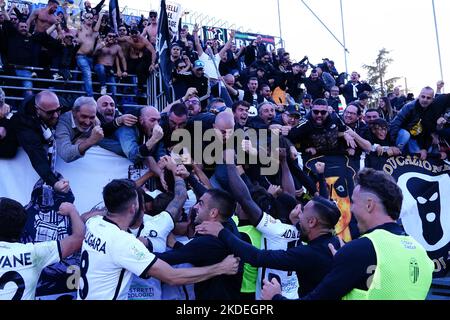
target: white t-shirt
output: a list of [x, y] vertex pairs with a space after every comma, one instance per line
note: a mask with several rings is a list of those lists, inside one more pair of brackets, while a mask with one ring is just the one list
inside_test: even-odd
[[[205, 53], [203, 53], [200, 57], [199, 55], [199, 60], [203, 61], [205, 66], [204, 65], [204, 69], [205, 75], [212, 79], [219, 79], [220, 75], [216, 69], [213, 61], [209, 55]], [[218, 69], [219, 68], [219, 64], [221, 60], [220, 56], [218, 53], [214, 55], [214, 60]]]
[[[143, 219], [143, 223], [139, 229], [131, 230], [132, 233], [137, 237], [147, 237], [151, 240], [153, 248], [153, 252], [166, 252], [166, 247], [167, 237], [174, 227], [173, 219], [169, 213], [164, 211], [155, 216], [144, 215]], [[146, 279], [141, 278], [137, 275], [133, 275], [128, 293], [128, 300], [161, 300], [162, 295], [161, 290], [161, 281], [153, 277]]]
[[41, 273], [44, 268], [61, 260], [59, 244], [57, 241], [44, 241], [46, 242], [24, 244], [18, 243], [0, 242], [0, 300], [35, 300], [36, 287]]
[[128, 290], [132, 274], [141, 275], [145, 272], [156, 262], [157, 258], [132, 234], [122, 230], [113, 222], [106, 217], [96, 216], [89, 219], [86, 223], [86, 232], [82, 247], [80, 270], [81, 275], [80, 284], [80, 288], [78, 292], [78, 299], [87, 300], [126, 300], [128, 295]]
[[[255, 228], [261, 232], [261, 250], [287, 250], [288, 248], [296, 246], [300, 236], [299, 232], [295, 226], [289, 224], [285, 224], [264, 212], [261, 221]], [[261, 300], [261, 291], [263, 283], [262, 279], [271, 280], [271, 276], [276, 276], [281, 284], [282, 291], [282, 295], [289, 299], [298, 299], [298, 280], [295, 272], [278, 270], [264, 267], [260, 267], [258, 270], [258, 275], [256, 293], [256, 299]]]

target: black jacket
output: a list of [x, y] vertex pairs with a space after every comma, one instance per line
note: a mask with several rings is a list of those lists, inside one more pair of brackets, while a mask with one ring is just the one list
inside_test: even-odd
[[38, 174], [48, 185], [53, 186], [58, 180], [56, 176], [52, 171], [49, 162], [47, 153], [45, 148], [48, 144], [43, 135], [41, 127], [42, 122], [37, 115], [34, 106], [34, 97], [26, 102], [12, 118], [13, 124], [18, 141], [28, 155], [33, 167]]
[[[207, 235], [202, 235], [194, 238], [184, 246], [178, 243], [172, 251], [154, 254], [159, 258], [170, 264], [190, 263], [197, 267], [207, 266], [220, 262], [232, 253], [231, 251], [223, 241], [213, 236]], [[243, 263], [241, 261], [239, 271], [236, 275], [221, 275], [195, 284], [194, 289], [197, 300], [240, 300], [240, 292], [242, 281]], [[236, 226], [231, 219], [227, 222], [223, 223], [224, 227], [239, 238], [240, 236]]]
[[390, 129], [390, 133], [394, 140], [396, 140], [399, 130], [402, 129], [409, 131], [420, 121], [422, 129], [422, 132], [418, 135], [414, 137], [418, 142], [421, 147], [426, 147], [426, 144], [429, 142], [430, 134], [436, 131], [436, 123], [438, 118], [444, 113], [445, 109], [450, 103], [450, 94], [443, 94], [436, 97], [432, 104], [425, 108], [422, 107], [417, 100], [411, 102], [405, 105], [391, 122]]
[[1, 127], [5, 128], [6, 132], [6, 136], [2, 139], [0, 139], [0, 158], [12, 158], [16, 155], [17, 151], [18, 144], [12, 125], [12, 121], [5, 118], [1, 118], [3, 119], [0, 119], [0, 127]]

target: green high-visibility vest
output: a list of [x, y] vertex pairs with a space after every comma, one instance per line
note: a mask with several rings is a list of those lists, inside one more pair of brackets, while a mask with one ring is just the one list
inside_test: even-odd
[[[258, 274], [258, 268], [254, 267], [248, 263], [244, 263], [243, 274], [243, 278], [241, 288], [241, 293], [252, 293], [256, 292], [256, 285]], [[243, 226], [238, 227], [239, 232], [247, 234], [249, 237], [253, 246], [259, 249], [261, 242], [261, 234], [254, 226], [250, 225]], [[233, 219], [235, 222], [238, 226], [238, 217], [233, 215]]]
[[424, 248], [410, 236], [404, 236], [396, 235], [382, 229], [378, 229], [368, 234], [363, 236], [369, 239], [372, 243], [375, 249], [377, 260], [377, 266], [370, 266], [366, 272], [374, 274], [367, 280], [371, 282], [367, 291], [357, 289], [353, 289], [342, 299], [347, 300], [424, 300], [430, 288], [432, 280], [432, 274], [434, 270], [434, 264], [427, 254]]

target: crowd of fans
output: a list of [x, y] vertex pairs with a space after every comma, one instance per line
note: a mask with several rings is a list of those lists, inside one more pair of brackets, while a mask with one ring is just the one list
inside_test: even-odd
[[[172, 104], [158, 108], [143, 105], [134, 113], [118, 109], [116, 81], [126, 81], [128, 74], [137, 74], [137, 96], [141, 96], [149, 74], [162, 68], [154, 48], [157, 34], [157, 12], [151, 11], [149, 17], [130, 25], [120, 23], [116, 34], [108, 21], [108, 14], [101, 10], [102, 4], [92, 9], [88, 2], [77, 30], [70, 27], [71, 17], [58, 10], [58, 1], [49, 0], [47, 7], [30, 12], [6, 11], [4, 1], [0, 0], [0, 27], [1, 59], [4, 68], [24, 78], [38, 76], [31, 70], [7, 67], [13, 65], [32, 66], [57, 69], [51, 78], [69, 80], [75, 76], [69, 71], [78, 68], [81, 72], [85, 94], [72, 99], [63, 99], [49, 89], [32, 94], [32, 82], [24, 79], [25, 98], [14, 115], [5, 100], [5, 93], [0, 89], [0, 158], [14, 158], [20, 146], [24, 149], [44, 185], [57, 194], [70, 193], [70, 182], [55, 172], [54, 163], [58, 155], [65, 162], [78, 161], [92, 146], [99, 146], [127, 158], [136, 166], [144, 166], [149, 172], [135, 181], [139, 195], [139, 220], [127, 225], [157, 257], [171, 264], [189, 263], [198, 267], [220, 263], [227, 255], [245, 250], [233, 243], [235, 236], [260, 249], [281, 250], [296, 247], [300, 258], [282, 255], [276, 259], [250, 250], [248, 264], [235, 275], [211, 274], [212, 278], [195, 285], [195, 296], [202, 299], [261, 299], [262, 279], [278, 278], [284, 297], [342, 298], [348, 293], [341, 290], [325, 295], [309, 296], [330, 270], [333, 257], [327, 246], [329, 242], [339, 248], [339, 242], [330, 231], [338, 222], [341, 212], [331, 200], [324, 176], [327, 163], [317, 162], [311, 174], [307, 174], [302, 164], [314, 157], [336, 155], [348, 158], [355, 169], [359, 169], [361, 156], [365, 154], [365, 167], [379, 169], [389, 156], [415, 154], [422, 160], [432, 157], [445, 160], [448, 156], [450, 95], [441, 93], [444, 83], [439, 80], [436, 91], [428, 86], [424, 87], [417, 98], [406, 96], [397, 88], [386, 97], [370, 98], [375, 90], [352, 71], [349, 82], [329, 58], [315, 65], [305, 56], [298, 63], [282, 48], [269, 53], [259, 35], [250, 45], [236, 48], [233, 30], [223, 45], [216, 39], [200, 39], [197, 25], [190, 31], [188, 26], [182, 26], [170, 46], [169, 67], [171, 71]], [[245, 138], [232, 150], [224, 151], [225, 164], [201, 162], [193, 159], [193, 149], [178, 156], [173, 153], [178, 144], [171, 137], [178, 129], [186, 129], [203, 149], [209, 143], [202, 141], [203, 133], [210, 129], [215, 130], [215, 138], [225, 143], [236, 130], [264, 132], [269, 134], [255, 141]], [[93, 227], [96, 216], [121, 212], [123, 207], [113, 201], [115, 196], [121, 199], [117, 190], [133, 190], [123, 181], [103, 192], [108, 213], [102, 210], [83, 214], [88, 229]], [[249, 157], [263, 154], [279, 164], [279, 171], [271, 176], [260, 173], [267, 164], [246, 162], [235, 166], [231, 160], [241, 148]], [[228, 231], [219, 237], [194, 236], [194, 227], [206, 221], [219, 222]], [[381, 199], [388, 213], [396, 227], [387, 231], [401, 235], [395, 222], [400, 210], [386, 204], [390, 201], [398, 202], [398, 193]], [[162, 299], [161, 281], [143, 282], [133, 279], [133, 284], [140, 288], [154, 288], [152, 299]], [[94, 294], [80, 289], [79, 297], [109, 299], [118, 296]], [[157, 182], [158, 196], [146, 189], [146, 181], [152, 176]], [[192, 240], [183, 245], [168, 235], [171, 231]], [[100, 83], [100, 96], [93, 91], [92, 71]], [[188, 205], [186, 190], [195, 193], [193, 202]], [[196, 123], [202, 124], [202, 136], [196, 136]], [[367, 275], [361, 275], [354, 283], [366, 283]], [[278, 148], [263, 148], [275, 140]], [[200, 232], [215, 234], [206, 225]], [[75, 209], [64, 207], [65, 216]], [[165, 241], [172, 249], [166, 252]], [[235, 214], [235, 223], [230, 219]]]

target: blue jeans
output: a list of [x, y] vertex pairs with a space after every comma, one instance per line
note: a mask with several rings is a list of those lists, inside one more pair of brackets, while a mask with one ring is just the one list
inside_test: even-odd
[[[106, 86], [106, 82], [113, 83], [115, 84], [115, 78], [112, 69], [112, 67], [103, 65], [101, 64], [96, 64], [94, 68], [95, 71], [98, 77], [100, 84], [102, 87]], [[116, 87], [117, 86], [114, 85], [110, 86], [112, 95], [115, 96], [116, 94]]]
[[98, 142], [98, 145], [103, 148], [116, 154], [120, 156], [125, 156], [120, 143], [117, 139], [113, 139], [116, 137], [113, 137], [109, 138], [105, 138]]
[[[22, 70], [18, 69], [20, 70], [15, 70], [15, 72], [16, 76], [23, 77], [31, 78], [31, 76], [32, 72], [29, 70]], [[22, 83], [23, 88], [26, 89], [32, 89], [33, 87], [33, 82], [29, 80], [23, 80]], [[24, 90], [23, 96], [26, 97], [32, 95], [32, 90]]]
[[419, 146], [416, 140], [411, 138], [411, 134], [406, 130], [404, 129], [400, 129], [397, 136], [396, 143], [397, 146], [402, 152], [417, 153], [419, 152], [421, 148]]
[[135, 127], [121, 126], [115, 132], [116, 137], [120, 143], [122, 150], [125, 155], [131, 162], [135, 163], [143, 159], [139, 155], [139, 144], [137, 140], [139, 135], [137, 130]]
[[82, 74], [82, 79], [84, 83], [84, 87], [87, 96], [91, 97], [93, 96], [92, 77], [91, 73], [92, 69], [93, 62], [93, 58], [85, 55], [80, 55], [79, 53], [76, 57], [77, 65], [80, 70]]

